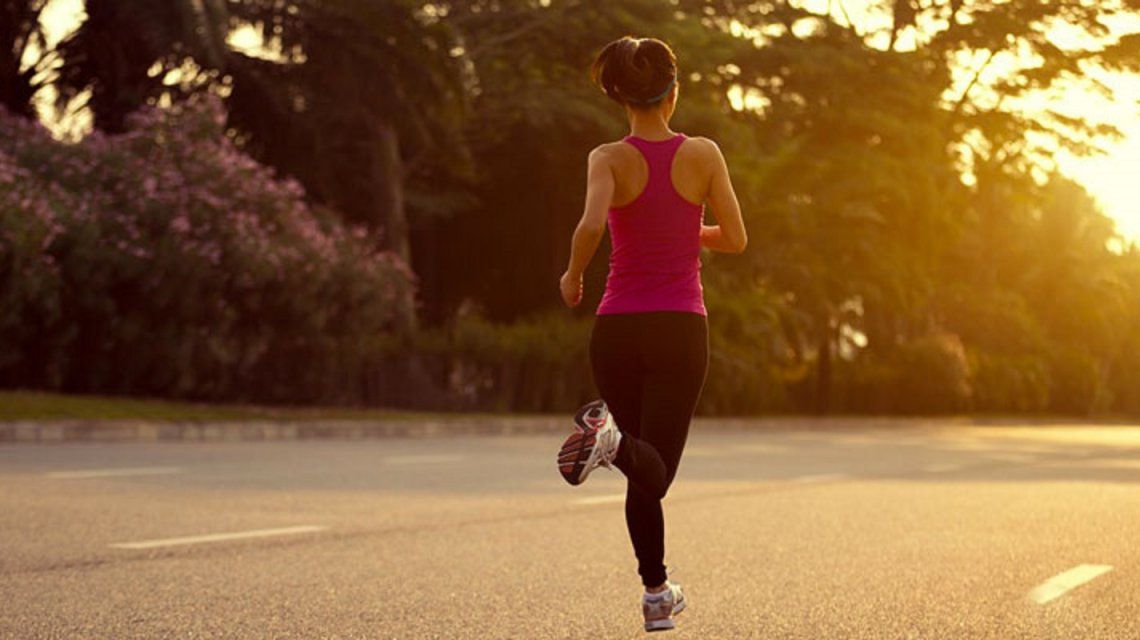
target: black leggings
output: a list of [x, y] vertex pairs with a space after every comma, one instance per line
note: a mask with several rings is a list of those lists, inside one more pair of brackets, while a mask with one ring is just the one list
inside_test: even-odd
[[708, 362], [708, 333], [706, 317], [688, 312], [647, 312], [640, 313], [597, 315], [591, 336], [590, 357], [595, 382], [623, 436], [614, 464], [628, 477], [625, 507], [626, 520], [643, 584], [654, 587], [665, 582], [664, 549], [664, 521], [661, 503], [675, 475], [686, 440], [690, 423], [706, 377]]

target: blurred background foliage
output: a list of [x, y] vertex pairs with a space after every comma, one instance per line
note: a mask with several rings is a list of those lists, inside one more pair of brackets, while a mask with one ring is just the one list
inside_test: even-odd
[[[428, 3], [402, 0], [85, 0], [80, 26], [55, 42], [40, 19], [47, 0], [0, 0], [0, 385], [189, 398], [565, 412], [594, 395], [586, 354], [591, 316], [605, 282], [605, 246], [587, 274], [585, 301], [573, 312], [561, 307], [556, 287], [582, 205], [587, 151], [628, 131], [622, 113], [587, 82], [587, 67], [601, 45], [624, 34], [661, 37], [677, 50], [682, 74], [674, 129], [716, 139], [727, 155], [752, 242], [743, 256], [702, 255], [711, 334], [710, 373], [699, 411], [718, 414], [790, 412], [1140, 414], [1140, 250], [1123, 240], [1083, 187], [1056, 171], [1049, 149], [1088, 154], [1116, 133], [1111, 124], [1024, 110], [1017, 99], [1066, 83], [1096, 83], [1088, 70], [1140, 71], [1140, 37], [1109, 38], [1105, 18], [1140, 13], [1140, 0], [995, 2], [988, 0], [867, 0], [887, 20], [876, 30], [781, 0], [470, 0]], [[43, 125], [87, 119], [94, 131], [77, 140], [54, 140]], [[1092, 36], [1084, 46], [1057, 47], [1047, 32], [1061, 23]], [[994, 80], [982, 73], [991, 60], [1009, 53], [1023, 61]]]

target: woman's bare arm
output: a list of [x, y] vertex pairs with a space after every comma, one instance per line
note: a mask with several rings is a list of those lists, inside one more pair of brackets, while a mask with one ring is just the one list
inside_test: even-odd
[[715, 251], [731, 253], [741, 253], [747, 245], [747, 235], [742, 218], [740, 206], [731, 183], [726, 161], [715, 142], [708, 140], [707, 144], [709, 156], [714, 168], [707, 200], [718, 225], [703, 225], [700, 233], [701, 245]]
[[568, 266], [560, 281], [560, 289], [564, 302], [569, 306], [574, 307], [580, 302], [582, 295], [582, 275], [595, 254], [606, 228], [606, 216], [614, 195], [615, 182], [611, 165], [604, 147], [597, 147], [589, 154], [587, 184], [584, 212], [574, 232], [571, 245], [571, 253]]

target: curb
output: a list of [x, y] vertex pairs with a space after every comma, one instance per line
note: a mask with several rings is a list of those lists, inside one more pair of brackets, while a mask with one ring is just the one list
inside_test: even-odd
[[564, 417], [519, 418], [367, 421], [363, 420], [323, 421], [280, 421], [178, 422], [123, 420], [69, 420], [0, 422], [0, 443], [57, 443], [198, 442], [275, 441], [333, 439], [353, 440], [392, 437], [431, 437], [469, 435], [500, 435], [553, 434], [567, 431], [568, 423]]
[[[572, 418], [561, 415], [533, 415], [529, 416], [479, 416], [436, 419], [342, 420], [308, 420], [187, 422], [131, 420], [44, 420], [0, 421], [0, 444], [25, 443], [112, 443], [280, 441], [334, 439], [353, 440], [395, 437], [416, 438], [466, 436], [564, 435], [572, 428]], [[796, 431], [803, 432], [902, 429], [915, 430], [957, 427], [1140, 426], [1140, 419], [1076, 419], [950, 416], [936, 417], [854, 416], [768, 416], [748, 418], [694, 417], [691, 429], [695, 431]]]

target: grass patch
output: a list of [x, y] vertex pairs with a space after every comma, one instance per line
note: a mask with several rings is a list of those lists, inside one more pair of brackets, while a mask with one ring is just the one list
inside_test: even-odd
[[294, 407], [186, 402], [144, 398], [65, 394], [18, 390], [14, 391], [0, 391], [0, 421], [81, 419], [88, 420], [205, 421], [286, 420], [296, 421], [335, 420], [430, 419], [459, 418], [461, 414], [414, 412], [367, 408], [329, 407]]

